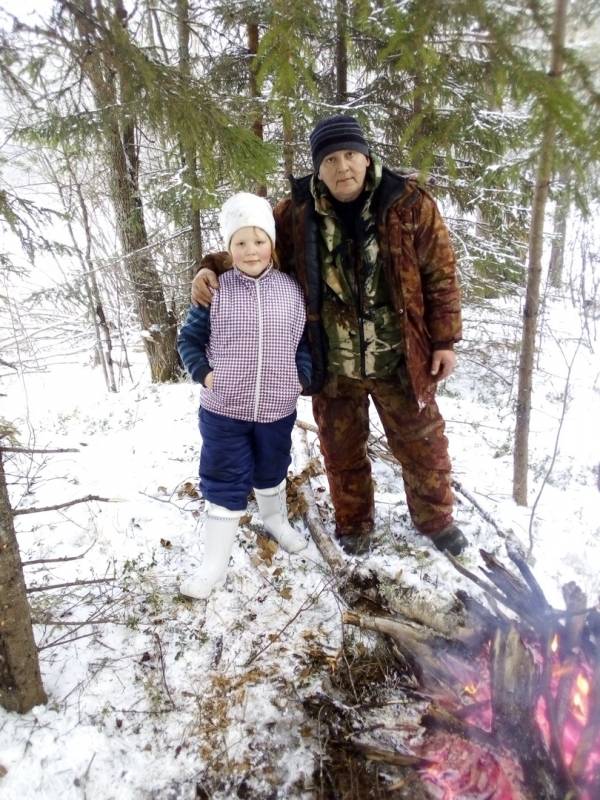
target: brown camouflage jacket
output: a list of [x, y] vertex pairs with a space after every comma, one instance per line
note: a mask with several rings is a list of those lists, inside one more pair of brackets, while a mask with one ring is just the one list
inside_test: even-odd
[[[393, 305], [397, 313], [403, 316], [404, 351], [410, 383], [419, 405], [429, 402], [436, 392], [430, 373], [432, 349], [450, 349], [461, 337], [460, 291], [457, 278], [455, 257], [447, 228], [432, 197], [414, 179], [404, 177], [384, 167], [381, 181], [376, 191], [373, 208], [376, 215], [378, 243]], [[323, 289], [319, 251], [319, 219], [310, 189], [311, 175], [298, 179], [291, 178], [291, 195], [278, 203], [274, 210], [277, 238], [277, 252], [282, 270], [296, 275], [305, 293], [307, 304], [307, 329], [313, 357], [313, 380], [303, 394], [313, 394], [320, 391], [327, 376], [327, 343], [321, 320]], [[216, 253], [204, 257], [202, 265], [220, 274], [232, 265], [227, 253]]]
[[[377, 189], [374, 210], [376, 215], [378, 243], [393, 305], [397, 313], [403, 315], [404, 350], [409, 378], [416, 398], [420, 404], [428, 402], [435, 395], [435, 385], [430, 374], [432, 349], [450, 349], [461, 337], [460, 291], [457, 278], [455, 257], [447, 228], [432, 197], [411, 178], [406, 178], [383, 167], [382, 179]], [[292, 194], [278, 203], [274, 210], [277, 234], [277, 248], [282, 270], [295, 274], [304, 290], [307, 300], [308, 333], [313, 353], [313, 380], [309, 392], [319, 392], [327, 374], [326, 341], [321, 322], [323, 285], [319, 260], [319, 222], [310, 188], [311, 175], [300, 179], [291, 178]]]

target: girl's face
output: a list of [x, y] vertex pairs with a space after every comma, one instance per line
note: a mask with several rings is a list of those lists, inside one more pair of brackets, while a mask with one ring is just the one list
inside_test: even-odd
[[261, 228], [249, 226], [238, 229], [231, 239], [229, 248], [234, 265], [242, 272], [251, 277], [259, 277], [270, 264], [272, 257], [272, 249], [271, 240]]

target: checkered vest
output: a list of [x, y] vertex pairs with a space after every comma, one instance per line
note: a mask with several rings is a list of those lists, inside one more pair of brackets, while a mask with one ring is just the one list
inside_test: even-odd
[[214, 372], [213, 389], [201, 388], [200, 399], [201, 406], [212, 412], [237, 419], [271, 423], [294, 412], [301, 387], [296, 365], [296, 353], [305, 325], [305, 305], [301, 289], [295, 279], [271, 267], [257, 279], [250, 278], [235, 268], [220, 276], [218, 290], [214, 296], [210, 312], [211, 331], [207, 355]]

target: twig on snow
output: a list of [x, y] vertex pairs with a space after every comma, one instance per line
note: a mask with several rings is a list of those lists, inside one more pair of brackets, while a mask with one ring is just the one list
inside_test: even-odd
[[490, 513], [483, 508], [469, 491], [465, 489], [461, 483], [454, 478], [452, 481], [452, 487], [466, 498], [480, 514], [486, 522], [490, 524], [502, 538], [506, 539], [507, 535], [498, 525]]
[[69, 453], [74, 453], [79, 452], [79, 449], [73, 448], [51, 449], [26, 448], [14, 446], [0, 446], [0, 451], [5, 452], [32, 454], [46, 454]]
[[88, 552], [92, 549], [96, 542], [96, 539], [90, 546], [82, 553], [78, 555], [69, 557], [62, 557], [43, 559], [38, 559], [27, 561], [20, 562], [22, 566], [29, 566], [39, 564], [62, 562], [66, 562], [83, 558]]
[[68, 638], [62, 638], [41, 646], [37, 648], [39, 652], [49, 648], [63, 644], [69, 644], [80, 639], [87, 638], [94, 636], [96, 632], [92, 630], [92, 632], [80, 635], [80, 636]]
[[162, 679], [164, 687], [170, 702], [173, 709], [175, 709], [175, 703], [171, 694], [167, 680], [166, 675], [165, 665], [163, 653], [161, 640], [158, 633], [154, 632], [154, 637], [157, 647], [161, 669]]
[[113, 582], [117, 578], [98, 578], [100, 579], [86, 580], [81, 580], [59, 584], [53, 584], [49, 585], [28, 587], [26, 591], [29, 593], [51, 590], [59, 588], [77, 587], [79, 586], [96, 584]]
[[263, 653], [272, 646], [275, 642], [279, 640], [288, 627], [304, 612], [314, 605], [325, 591], [331, 588], [331, 581], [326, 581], [319, 591], [308, 596], [303, 602], [297, 611], [279, 631], [273, 637], [267, 644], [248, 658], [242, 667], [246, 668], [251, 664]]
[[34, 507], [30, 508], [13, 510], [13, 516], [36, 513], [40, 513], [65, 508], [73, 505], [92, 501], [105, 502], [112, 502], [111, 498], [105, 498], [95, 495], [87, 495], [87, 496], [63, 503], [44, 507]]

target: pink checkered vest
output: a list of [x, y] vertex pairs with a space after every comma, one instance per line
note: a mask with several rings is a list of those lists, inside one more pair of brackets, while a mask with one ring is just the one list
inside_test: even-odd
[[237, 419], [261, 422], [273, 422], [291, 414], [295, 409], [301, 389], [295, 358], [306, 320], [304, 298], [298, 283], [291, 277], [271, 267], [257, 279], [251, 278], [234, 268], [220, 276], [218, 290], [214, 296], [210, 312], [211, 331], [207, 355], [214, 372], [213, 389], [202, 387], [200, 391], [200, 405], [209, 411]]

